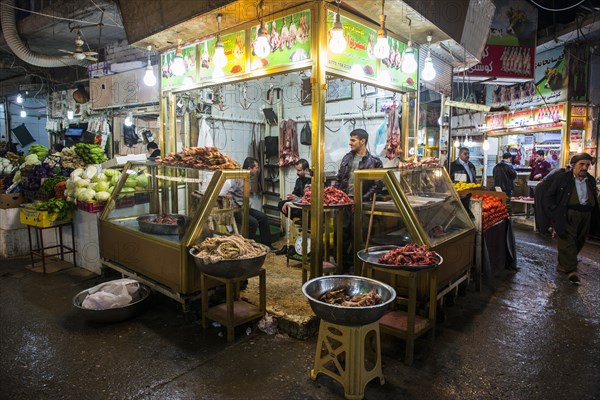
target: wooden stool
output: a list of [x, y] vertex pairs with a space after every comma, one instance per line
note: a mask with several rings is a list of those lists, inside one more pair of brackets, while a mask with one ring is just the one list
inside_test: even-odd
[[[321, 319], [314, 366], [310, 373], [311, 379], [316, 380], [318, 374], [322, 373], [337, 381], [344, 387], [345, 397], [349, 399], [362, 399], [364, 395], [364, 389], [368, 382], [378, 377], [382, 386], [385, 382], [381, 362], [381, 346], [378, 321], [364, 326], [346, 326], [333, 324]], [[374, 338], [374, 349], [370, 344]]]

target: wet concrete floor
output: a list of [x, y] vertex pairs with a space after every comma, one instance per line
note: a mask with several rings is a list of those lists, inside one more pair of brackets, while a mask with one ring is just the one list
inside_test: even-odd
[[[249, 336], [244, 333], [245, 326], [238, 330], [235, 342], [228, 346], [220, 328], [202, 329], [200, 324], [186, 322], [178, 304], [161, 295], [153, 294], [150, 309], [135, 319], [110, 325], [100, 325], [83, 322], [70, 304], [75, 294], [100, 282], [100, 278], [81, 269], [72, 268], [44, 276], [26, 268], [29, 259], [0, 260], [0, 399], [341, 399], [344, 395], [342, 386], [321, 374], [314, 383], [308, 373], [314, 360], [316, 337], [303, 342], [283, 335], [269, 336], [255, 329]], [[600, 399], [600, 245], [588, 244], [580, 256], [581, 286], [574, 286], [555, 272], [556, 249], [552, 240], [531, 232], [530, 228], [516, 228], [519, 273], [501, 272], [478, 293], [472, 284], [464, 294], [444, 303], [445, 321], [438, 323], [435, 342], [417, 341], [413, 366], [403, 365], [404, 345], [399, 339], [382, 335], [383, 387], [376, 379], [367, 385], [365, 399]]]

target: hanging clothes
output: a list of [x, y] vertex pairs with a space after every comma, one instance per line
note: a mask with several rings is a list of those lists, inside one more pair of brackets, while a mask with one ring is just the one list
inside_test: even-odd
[[401, 114], [400, 116], [401, 107], [394, 105], [389, 107], [387, 111], [388, 116], [387, 133], [387, 139], [385, 147], [386, 153], [386, 158], [391, 160], [400, 155], [403, 151], [401, 147], [402, 140], [400, 127], [401, 123]]
[[280, 125], [279, 146], [279, 166], [285, 166], [292, 165], [299, 159], [297, 129], [297, 122], [289, 118], [287, 121], [283, 121]]
[[214, 147], [214, 142], [211, 133], [210, 127], [206, 121], [206, 117], [201, 118], [197, 147]]

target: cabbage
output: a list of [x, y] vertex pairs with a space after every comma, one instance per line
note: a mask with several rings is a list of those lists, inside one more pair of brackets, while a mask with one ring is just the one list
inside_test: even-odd
[[141, 174], [143, 175], [139, 175], [136, 179], [137, 183], [137, 186], [140, 186], [147, 189], [149, 181], [149, 176], [145, 174]]
[[145, 187], [137, 186], [133, 189], [137, 192], [145, 192], [147, 189]]
[[74, 183], [76, 188], [87, 188], [88, 184], [89, 186], [89, 181], [78, 177], [74, 179]]
[[96, 193], [94, 190], [90, 189], [84, 189], [84, 190], [80, 192], [77, 196], [77, 198], [79, 201], [83, 201], [85, 202], [89, 201], [93, 201]]
[[114, 186], [110, 186], [107, 191], [109, 194], [112, 194], [114, 190], [115, 187]]
[[128, 178], [125, 183], [124, 185], [125, 187], [134, 188], [136, 185], [137, 187], [137, 180], [134, 178]]
[[88, 188], [96, 191], [96, 187], [98, 183], [93, 182], [89, 184], [88, 187]]
[[96, 183], [94, 188], [92, 188], [98, 192], [105, 192], [107, 191], [109, 187], [109, 183], [105, 181], [98, 181], [100, 182]]
[[98, 181], [106, 181], [108, 180], [107, 175], [104, 174], [104, 173], [100, 173], [96, 175], [95, 179]]
[[91, 179], [95, 177], [98, 173], [99, 172], [97, 167], [94, 165], [89, 165], [85, 170], [82, 176], [82, 178], [87, 179]]
[[83, 191], [87, 190], [87, 187], [79, 187], [81, 188], [76, 188], [74, 192], [75, 197], [79, 197], [79, 196]]
[[127, 186], [122, 188], [121, 193], [134, 193], [135, 191], [134, 187], [127, 187]]
[[66, 185], [67, 190], [74, 190], [76, 186], [75, 187], [75, 183], [73, 179], [69, 179], [66, 184]]
[[120, 178], [121, 177], [117, 174], [118, 175], [113, 175], [110, 181], [110, 182], [112, 185], [116, 185], [118, 182]]
[[100, 192], [96, 192], [95, 196], [96, 200], [103, 201], [105, 201], [109, 199], [110, 195], [111, 194], [105, 191], [98, 191]]
[[26, 155], [24, 164], [27, 165], [35, 165], [40, 163], [40, 162], [36, 154], [31, 154], [27, 156]]
[[111, 169], [106, 169], [104, 172], [104, 174], [108, 177], [112, 177], [116, 175], [119, 175], [119, 172], [117, 170]]
[[80, 177], [82, 176], [84, 172], [83, 168], [76, 168], [71, 174], [71, 178]]

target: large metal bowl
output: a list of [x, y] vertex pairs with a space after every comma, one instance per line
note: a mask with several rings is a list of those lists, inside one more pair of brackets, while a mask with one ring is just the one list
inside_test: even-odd
[[146, 309], [151, 291], [149, 287], [139, 282], [139, 288], [136, 294], [134, 295], [131, 303], [123, 307], [100, 310], [87, 309], [82, 307], [83, 302], [89, 293], [89, 288], [77, 294], [73, 299], [73, 304], [83, 318], [90, 322], [107, 323], [113, 323], [123, 321], [134, 317], [138, 315]]
[[264, 247], [264, 254], [257, 257], [241, 259], [235, 259], [223, 260], [216, 263], [210, 263], [199, 257], [198, 256], [198, 252], [195, 248], [191, 248], [189, 252], [192, 256], [196, 265], [200, 271], [206, 274], [218, 277], [227, 278], [238, 278], [257, 274], [261, 268], [270, 249], [267, 246], [261, 245], [260, 246]]
[[395, 250], [399, 246], [389, 245], [385, 245], [383, 246], [379, 246], [371, 247], [366, 250], [360, 250], [357, 254], [360, 260], [366, 263], [382, 268], [394, 270], [418, 271], [435, 268], [443, 263], [443, 258], [437, 253], [435, 253], [438, 259], [438, 263], [427, 265], [417, 265], [413, 266], [403, 265], [395, 265], [379, 263], [378, 259], [390, 251]]
[[[396, 292], [391, 286], [372, 279], [362, 277], [343, 275], [332, 275], [315, 278], [305, 283], [302, 288], [302, 291], [309, 301], [311, 307], [316, 316], [331, 323], [349, 326], [355, 326], [366, 325], [377, 321], [381, 318], [388, 307], [396, 298]], [[381, 297], [382, 303], [377, 305], [361, 307], [347, 307], [329, 304], [318, 300], [328, 290], [345, 288], [347, 294], [352, 296], [362, 293], [367, 293], [374, 289]]]
[[191, 221], [191, 217], [177, 214], [167, 214], [167, 216], [173, 217], [178, 219], [178, 224], [161, 224], [150, 222], [150, 220], [162, 215], [160, 214], [148, 214], [138, 217], [137, 219], [140, 231], [151, 234], [162, 235], [176, 235], [185, 232]]

